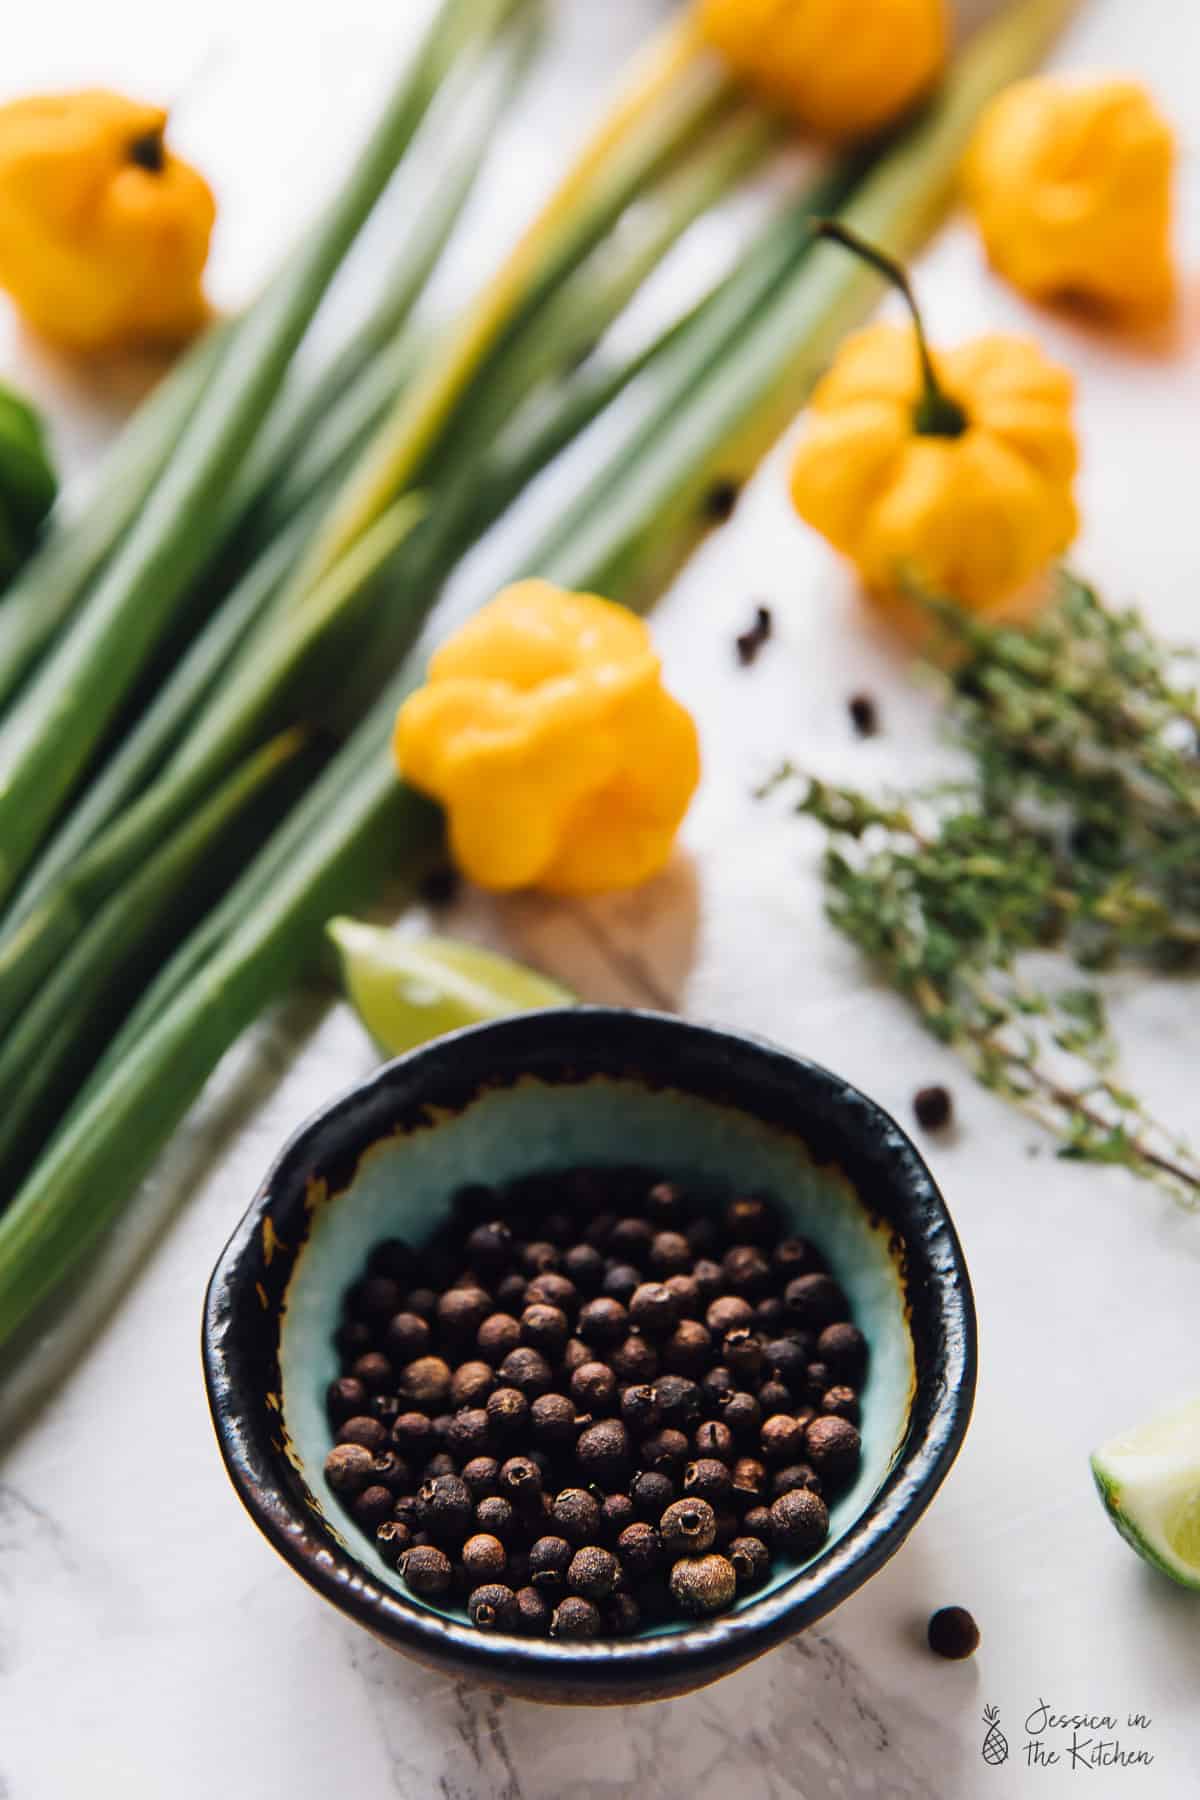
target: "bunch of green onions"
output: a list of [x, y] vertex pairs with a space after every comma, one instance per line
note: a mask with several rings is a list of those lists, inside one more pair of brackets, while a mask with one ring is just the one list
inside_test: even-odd
[[[704, 529], [705, 498], [716, 481], [743, 481], [798, 407], [840, 337], [878, 297], [878, 277], [814, 241], [812, 217], [832, 213], [897, 256], [910, 254], [944, 210], [965, 138], [986, 99], [1037, 61], [1071, 0], [1018, 0], [964, 51], [934, 104], [891, 144], [845, 159], [778, 206], [739, 262], [652, 341], [616, 363], [602, 349], [609, 328], [682, 233], [772, 149], [783, 128], [741, 97], [683, 24], [665, 34], [508, 261], [461, 320], [433, 334], [412, 316], [530, 54], [535, 0], [445, 0], [339, 196], [248, 312], [206, 336], [131, 422], [85, 511], [55, 531], [0, 610], [0, 1180], [0, 1346], [12, 1361], [30, 1352], [56, 1291], [88, 1258], [228, 1047], [317, 955], [327, 918], [370, 901], [395, 877], [417, 878], [442, 841], [438, 812], [397, 779], [388, 747], [397, 706], [421, 679], [429, 649], [462, 613], [437, 599], [464, 553], [620, 393], [637, 392], [639, 405], [613, 412], [614, 442], [516, 570], [647, 606]], [[412, 142], [468, 103], [475, 108], [468, 143], [450, 157], [370, 315], [315, 382], [288, 380], [289, 367], [339, 263]]]

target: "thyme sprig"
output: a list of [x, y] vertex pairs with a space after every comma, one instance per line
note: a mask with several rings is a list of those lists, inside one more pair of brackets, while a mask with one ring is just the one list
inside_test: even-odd
[[900, 797], [872, 797], [818, 780], [786, 764], [768, 786], [796, 788], [796, 811], [819, 821], [832, 836], [823, 862], [830, 916], [980, 1080], [1050, 1130], [1066, 1157], [1118, 1164], [1167, 1185], [1188, 1204], [1200, 1204], [1200, 1162], [1114, 1078], [1116, 1054], [1102, 991], [1079, 982], [1078, 969], [1103, 970], [1134, 960], [1180, 971], [1200, 958], [1200, 714], [1185, 655], [1160, 644], [1136, 611], [1109, 611], [1085, 584], [1064, 575], [1054, 604], [1026, 629], [988, 626], [940, 602], [929, 602], [955, 652], [941, 678], [951, 738], [970, 756], [969, 777]]

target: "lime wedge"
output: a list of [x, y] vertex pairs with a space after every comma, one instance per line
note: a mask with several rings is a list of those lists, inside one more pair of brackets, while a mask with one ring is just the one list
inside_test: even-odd
[[1200, 1401], [1200, 1397], [1178, 1410], [1153, 1419], [1144, 1425], [1113, 1438], [1094, 1453], [1090, 1463], [1101, 1498], [1116, 1528], [1143, 1558], [1180, 1584], [1200, 1591]]
[[400, 1054], [441, 1035], [471, 1025], [525, 1011], [572, 1004], [577, 996], [512, 960], [472, 944], [444, 938], [411, 938], [344, 917], [331, 920], [326, 930], [339, 951], [347, 994], [372, 1038], [389, 1054]]

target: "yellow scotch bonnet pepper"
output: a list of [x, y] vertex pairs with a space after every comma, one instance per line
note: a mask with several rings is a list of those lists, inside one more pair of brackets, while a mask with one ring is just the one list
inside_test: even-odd
[[1079, 524], [1071, 490], [1079, 456], [1071, 418], [1072, 378], [1023, 337], [993, 333], [938, 355], [935, 369], [906, 276], [900, 267], [839, 225], [825, 224], [820, 231], [878, 266], [905, 296], [913, 316], [913, 328], [879, 323], [849, 338], [812, 395], [808, 423], [791, 468], [791, 493], [796, 512], [856, 564], [870, 591], [904, 610], [906, 593], [914, 582], [973, 610], [990, 611], [1021, 589], [1071, 543]]
[[735, 74], [766, 99], [795, 117], [807, 129], [835, 139], [860, 137], [879, 130], [912, 106], [936, 81], [945, 63], [949, 32], [946, 0], [696, 0], [700, 35], [721, 54]]
[[1174, 291], [1171, 232], [1174, 143], [1171, 130], [1142, 86], [1130, 80], [1102, 79], [1081, 82], [1041, 76], [1014, 84], [992, 101], [977, 126], [964, 165], [964, 187], [993, 267], [1020, 290], [1039, 301], [1079, 297], [1116, 310], [1151, 315], [1166, 311]]
[[700, 777], [699, 739], [692, 717], [663, 687], [660, 664], [644, 622], [613, 602], [530, 579], [505, 589], [439, 648], [431, 661], [426, 684], [406, 701], [398, 716], [393, 749], [402, 777], [444, 805], [454, 860], [468, 877], [484, 888], [502, 891], [536, 886], [549, 892], [578, 895], [633, 887], [663, 868]]
[[0, 281], [30, 325], [56, 345], [81, 353], [184, 341], [204, 323], [208, 312], [201, 285], [215, 213], [213, 196], [202, 176], [165, 147], [166, 112], [105, 90], [25, 97], [0, 108]]

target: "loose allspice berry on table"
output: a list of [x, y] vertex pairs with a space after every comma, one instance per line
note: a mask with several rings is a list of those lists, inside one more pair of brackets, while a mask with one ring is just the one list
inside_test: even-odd
[[703, 1621], [761, 1589], [775, 1571], [812, 1556], [829, 1536], [829, 1505], [852, 1486], [861, 1462], [860, 1417], [870, 1349], [817, 1245], [788, 1231], [771, 1199], [753, 1192], [702, 1201], [683, 1183], [634, 1169], [571, 1169], [490, 1188], [478, 1183], [454, 1196], [449, 1219], [423, 1247], [388, 1238], [347, 1293], [335, 1341], [342, 1365], [328, 1392], [327, 1486], [416, 1599], [440, 1609], [460, 1607], [477, 1630], [576, 1641], [634, 1636], [647, 1623]]

